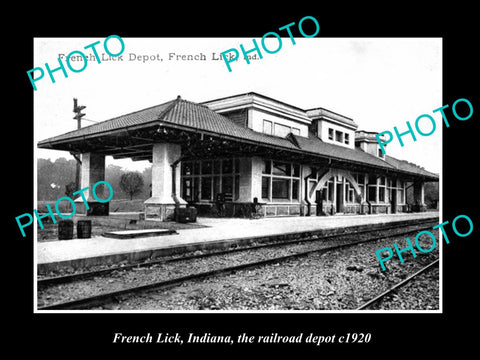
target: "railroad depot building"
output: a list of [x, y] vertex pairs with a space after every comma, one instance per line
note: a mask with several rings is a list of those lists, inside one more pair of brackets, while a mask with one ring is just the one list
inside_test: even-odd
[[[81, 154], [81, 188], [89, 187], [89, 193], [84, 192], [92, 214], [108, 214], [108, 204], [97, 203], [91, 193], [92, 186], [105, 177], [105, 156], [111, 156], [115, 159], [126, 158], [152, 161], [152, 195], [145, 202], [145, 219], [168, 220], [172, 218], [176, 207], [195, 206], [200, 215], [217, 212], [220, 202], [225, 216], [244, 216], [251, 208], [261, 216], [315, 216], [347, 213], [374, 214], [425, 210], [424, 189], [425, 182], [438, 182], [439, 176], [411, 163], [382, 154], [373, 132], [357, 130], [358, 126], [352, 119], [320, 107], [306, 110], [251, 92], [196, 104], [178, 97], [174, 100], [47, 139], [38, 143], [39, 148], [68, 151], [73, 154]], [[406, 191], [413, 191], [413, 203], [407, 203]], [[80, 197], [76, 201], [79, 212], [84, 202]], [[96, 192], [101, 197], [98, 186]]]

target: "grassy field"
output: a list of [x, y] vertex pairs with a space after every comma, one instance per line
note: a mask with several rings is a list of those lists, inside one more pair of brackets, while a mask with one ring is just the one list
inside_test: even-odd
[[[101, 236], [103, 233], [111, 231], [148, 229], [169, 229], [173, 230], [184, 229], [198, 228], [203, 226], [196, 223], [191, 223], [163, 222], [139, 219], [139, 213], [144, 211], [144, 200], [139, 200], [114, 200], [110, 201], [110, 216], [94, 216], [76, 215], [69, 219], [74, 221], [74, 226], [73, 239], [77, 239], [76, 228], [78, 220], [92, 220], [91, 236]], [[61, 219], [57, 216], [57, 224], [53, 224], [51, 217], [42, 218], [44, 229], [41, 229], [37, 222], [37, 241], [54, 241], [58, 240], [58, 223]], [[55, 201], [38, 201], [37, 206], [38, 213], [47, 212], [46, 204], [48, 203], [55, 213]], [[70, 205], [66, 200], [59, 203], [59, 211], [66, 215], [71, 213]]]

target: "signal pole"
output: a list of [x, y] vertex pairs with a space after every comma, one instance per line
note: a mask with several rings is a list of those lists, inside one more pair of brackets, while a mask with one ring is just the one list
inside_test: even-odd
[[[78, 106], [78, 102], [77, 97], [73, 99], [74, 104], [73, 111], [76, 115], [72, 118], [77, 120], [77, 129], [81, 129], [81, 118], [86, 115], [85, 114], [80, 112], [87, 107], [85, 106]], [[75, 181], [76, 190], [80, 190], [80, 179], [81, 165], [81, 161], [79, 157], [80, 153], [72, 153], [77, 162], [76, 164], [76, 168]]]
[[77, 129], [80, 129], [81, 127], [81, 118], [86, 115], [80, 112], [87, 107], [85, 106], [78, 106], [78, 102], [77, 98], [74, 98], [73, 101], [74, 101], [74, 105], [73, 112], [77, 114], [73, 117], [73, 119], [77, 119]]

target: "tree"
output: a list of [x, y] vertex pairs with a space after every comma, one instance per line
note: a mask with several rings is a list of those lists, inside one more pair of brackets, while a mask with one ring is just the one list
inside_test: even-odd
[[118, 199], [118, 195], [123, 192], [123, 191], [120, 186], [120, 182], [121, 176], [127, 172], [127, 171], [123, 170], [123, 168], [117, 165], [109, 164], [110, 165], [106, 166], [105, 173], [105, 180], [111, 185], [113, 189], [113, 193], [116, 194], [114, 198]]
[[62, 158], [57, 159], [53, 162], [49, 159], [45, 159], [37, 158], [37, 200], [56, 200], [63, 195], [62, 191], [64, 186], [75, 179], [75, 171], [76, 161], [73, 159], [68, 160], [62, 157]]
[[144, 183], [142, 175], [138, 172], [129, 172], [121, 175], [121, 176], [119, 185], [123, 192], [124, 192], [130, 196], [130, 200], [132, 200], [134, 195], [140, 194], [142, 192]]
[[77, 189], [75, 181], [71, 181], [73, 182], [69, 182], [65, 187], [65, 195], [73, 199], [74, 198], [73, 193], [77, 191], [79, 189]]

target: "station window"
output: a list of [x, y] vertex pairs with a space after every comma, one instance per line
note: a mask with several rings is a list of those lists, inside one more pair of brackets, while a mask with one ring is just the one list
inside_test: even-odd
[[201, 199], [204, 200], [210, 200], [212, 195], [212, 177], [202, 177], [201, 180]]
[[335, 131], [335, 141], [340, 142], [342, 143], [343, 141], [343, 132], [339, 131]]
[[199, 161], [195, 161], [193, 164], [193, 174], [196, 175], [200, 174], [200, 163]]
[[379, 202], [386, 202], [386, 178], [383, 176], [379, 178]]
[[263, 160], [262, 165], [262, 173], [265, 174], [271, 174], [271, 161], [269, 160]]
[[351, 203], [355, 202], [355, 190], [353, 186], [350, 181], [346, 180], [345, 188], [345, 192], [346, 196], [345, 195], [346, 202], [350, 202]]
[[266, 200], [268, 200], [270, 197], [270, 178], [268, 177], [262, 177], [262, 198]]
[[182, 198], [188, 202], [209, 201], [214, 201], [218, 193], [224, 193], [227, 201], [237, 200], [239, 197], [239, 169], [240, 159], [220, 159], [214, 160], [182, 161], [181, 172], [182, 177], [181, 182], [181, 190]]
[[221, 193], [221, 189], [220, 184], [221, 184], [221, 180], [220, 176], [214, 176], [213, 179], [213, 200], [215, 200], [218, 193]]
[[235, 189], [234, 190], [234, 200], [238, 200], [240, 196], [239, 197], [240, 189], [240, 176], [238, 175], [237, 174], [234, 178], [235, 181], [234, 182]]
[[222, 173], [225, 174], [229, 174], [233, 172], [233, 163], [232, 159], [227, 159], [222, 161]]
[[222, 191], [221, 191], [225, 196], [225, 200], [228, 201], [232, 201], [233, 199], [233, 178], [230, 176], [223, 176], [222, 179]]
[[202, 174], [212, 174], [213, 166], [211, 161], [203, 161], [201, 166], [202, 170]]
[[193, 188], [192, 183], [193, 183], [192, 179], [188, 178], [184, 178], [183, 181], [183, 192], [182, 197], [187, 201], [192, 201], [193, 199], [193, 195], [192, 197], [193, 192]]
[[344, 135], [344, 140], [345, 144], [347, 144], [348, 146], [349, 142], [349, 135], [350, 134], [346, 133]]
[[333, 178], [332, 178], [328, 181], [327, 185], [328, 189], [328, 200], [332, 202], [333, 202], [334, 196], [334, 185]]
[[390, 201], [392, 194], [392, 189], [395, 188], [394, 183], [391, 179], [388, 179], [384, 176], [379, 176], [378, 178], [374, 175], [370, 175], [368, 179], [368, 201], [376, 202], [381, 203], [386, 203]]
[[216, 160], [215, 159], [213, 168], [214, 174], [219, 174], [221, 173], [220, 168], [221, 170], [221, 160]]
[[292, 200], [299, 200], [299, 180], [293, 179], [292, 182]]
[[329, 140], [333, 140], [334, 138], [334, 130], [330, 128], [328, 130], [328, 138]]
[[263, 133], [267, 134], [272, 135], [272, 131], [273, 127], [272, 122], [268, 120], [263, 120]]
[[291, 132], [291, 128], [289, 126], [281, 125], [283, 124], [274, 123], [274, 135], [280, 137], [285, 137]]
[[285, 137], [290, 133], [294, 134], [295, 135], [300, 135], [300, 128], [295, 127], [286, 125], [272, 121], [264, 119], [263, 121], [263, 125], [262, 132], [266, 134], [272, 135], [280, 137]]
[[275, 175], [290, 176], [290, 164], [288, 163], [279, 162], [273, 161], [273, 169], [272, 173]]
[[199, 197], [200, 189], [199, 187], [200, 183], [199, 178], [194, 178], [192, 179], [193, 187], [193, 194], [192, 198], [195, 202], [199, 201]]
[[380, 186], [379, 189], [379, 201], [381, 202], [385, 202], [385, 187]]
[[268, 160], [264, 160], [262, 171], [263, 174], [262, 179], [262, 198], [266, 201], [298, 201], [300, 198], [300, 165], [277, 161]]
[[192, 175], [193, 173], [193, 167], [191, 162], [182, 162], [181, 170], [181, 174], [184, 175]]
[[375, 202], [377, 201], [377, 189], [376, 185], [369, 185], [368, 188], [368, 201]]
[[288, 200], [290, 197], [289, 189], [290, 187], [290, 180], [288, 179], [279, 178], [273, 177], [272, 180], [272, 198], [275, 199]]
[[405, 199], [404, 195], [405, 193], [404, 188], [402, 183], [402, 187], [398, 187], [397, 190], [397, 204], [405, 204]]

